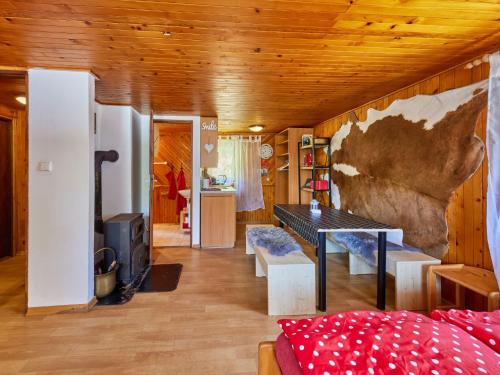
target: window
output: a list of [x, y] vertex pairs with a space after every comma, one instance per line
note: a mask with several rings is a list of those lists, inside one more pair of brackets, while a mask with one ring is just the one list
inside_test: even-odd
[[227, 139], [219, 138], [218, 143], [218, 164], [217, 168], [208, 168], [208, 173], [211, 177], [216, 178], [216, 183], [218, 184], [233, 185], [235, 178], [235, 143], [231, 139]]

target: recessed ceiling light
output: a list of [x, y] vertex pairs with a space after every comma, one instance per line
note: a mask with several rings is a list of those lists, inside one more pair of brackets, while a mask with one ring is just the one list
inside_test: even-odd
[[18, 96], [15, 98], [17, 102], [21, 103], [22, 105], [26, 105], [26, 97], [24, 96]]
[[261, 125], [256, 124], [256, 125], [249, 126], [249, 130], [251, 130], [253, 132], [259, 132], [263, 130], [265, 126]]
[[173, 34], [172, 33], [168, 31], [164, 31], [166, 32], [163, 32], [163, 36], [168, 37], [169, 37]]

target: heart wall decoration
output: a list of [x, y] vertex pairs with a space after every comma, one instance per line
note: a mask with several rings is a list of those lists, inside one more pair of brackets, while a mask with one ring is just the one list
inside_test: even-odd
[[214, 145], [210, 143], [211, 144], [205, 144], [204, 147], [207, 152], [207, 153], [211, 153], [213, 150], [215, 146]]
[[204, 168], [216, 168], [218, 164], [218, 121], [216, 117], [201, 117], [200, 132], [200, 141], [199, 146], [201, 161], [200, 167]]

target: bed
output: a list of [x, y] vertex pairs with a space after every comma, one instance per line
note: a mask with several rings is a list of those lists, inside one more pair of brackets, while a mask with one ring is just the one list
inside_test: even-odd
[[367, 374], [429, 374], [433, 375], [456, 374], [500, 374], [500, 310], [490, 313], [454, 310], [446, 311], [434, 311], [430, 318], [423, 315], [405, 311], [391, 312], [377, 312], [355, 311], [304, 319], [283, 319], [278, 321], [283, 331], [275, 342], [263, 342], [259, 344], [259, 375], [282, 375], [319, 374], [323, 375], [344, 374], [348, 375]]

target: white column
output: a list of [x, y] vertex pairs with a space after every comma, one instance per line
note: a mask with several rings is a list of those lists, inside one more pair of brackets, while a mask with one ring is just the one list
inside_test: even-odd
[[62, 71], [31, 69], [29, 73], [29, 225], [28, 252], [28, 307], [75, 305], [87, 304], [94, 296], [93, 277], [94, 196], [94, 76], [85, 72]]

